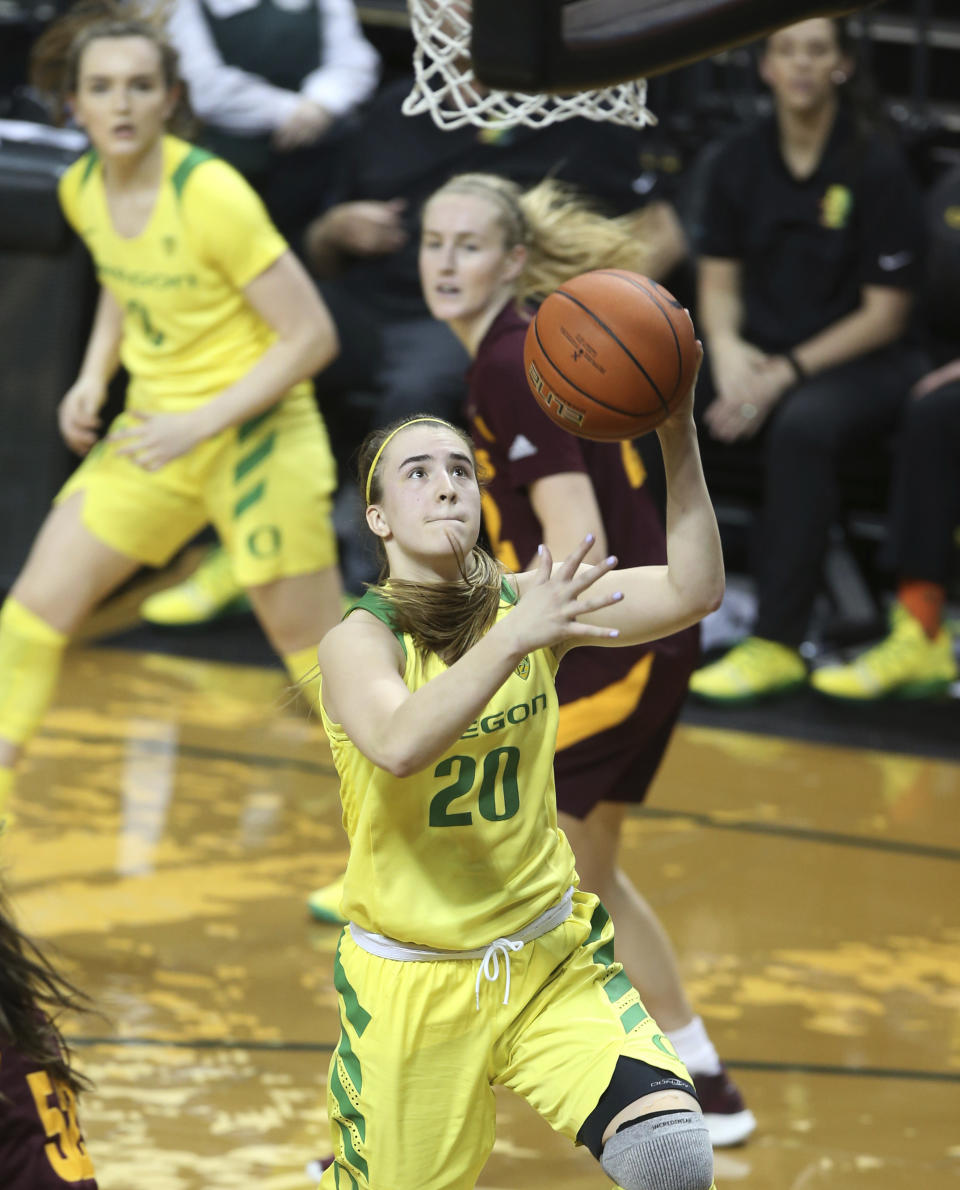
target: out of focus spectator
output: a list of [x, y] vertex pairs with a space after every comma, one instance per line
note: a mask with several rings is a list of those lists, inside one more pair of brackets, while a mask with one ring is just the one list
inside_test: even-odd
[[756, 568], [758, 608], [754, 634], [691, 678], [690, 691], [710, 701], [733, 703], [780, 693], [807, 682], [807, 668], [799, 651], [819, 585], [830, 529], [839, 509], [838, 469], [843, 456], [883, 442], [893, 432], [906, 392], [927, 366], [923, 352], [911, 345], [908, 334], [915, 291], [921, 278], [924, 228], [921, 200], [901, 151], [878, 132], [863, 125], [841, 96], [855, 66], [840, 21], [816, 18], [775, 33], [765, 42], [759, 69], [773, 96], [774, 113], [733, 134], [714, 157], [704, 198], [700, 246], [699, 322], [706, 339], [709, 365], [701, 375], [706, 464], [728, 452], [764, 467], [764, 489]]
[[955, 535], [960, 523], [960, 220], [960, 168], [954, 168], [933, 187], [927, 198], [931, 248], [924, 293], [924, 318], [936, 367], [915, 384], [905, 408], [898, 437], [888, 522], [888, 557], [897, 577], [896, 598], [891, 608], [889, 635], [847, 664], [826, 664], [811, 674], [811, 685], [822, 694], [850, 701], [867, 701], [887, 697], [930, 697], [944, 693], [959, 676], [953, 642], [943, 620], [951, 573], [956, 562]]
[[188, 84], [191, 106], [204, 125], [199, 141], [238, 168], [261, 193], [276, 224], [288, 238], [297, 236], [315, 209], [333, 167], [333, 146], [342, 131], [344, 118], [374, 92], [379, 72], [379, 56], [361, 32], [352, 0], [227, 0], [174, 0], [168, 27], [171, 40], [179, 52], [181, 74]]

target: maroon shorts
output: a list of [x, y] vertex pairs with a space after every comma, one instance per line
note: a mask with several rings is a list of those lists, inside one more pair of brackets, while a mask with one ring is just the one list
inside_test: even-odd
[[686, 696], [688, 680], [698, 658], [698, 636], [690, 636], [681, 647], [662, 651], [657, 647], [647, 683], [638, 704], [626, 719], [614, 727], [591, 736], [557, 752], [554, 765], [558, 809], [578, 819], [584, 819], [600, 801], [642, 804], [662, 760]]

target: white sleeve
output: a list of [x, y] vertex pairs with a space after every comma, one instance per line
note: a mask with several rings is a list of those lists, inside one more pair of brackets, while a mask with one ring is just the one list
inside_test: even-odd
[[179, 55], [181, 74], [188, 86], [191, 107], [200, 119], [230, 132], [252, 135], [274, 131], [285, 122], [302, 97], [298, 93], [274, 86], [260, 76], [226, 64], [220, 54], [200, 9], [201, 0], [176, 0], [168, 24], [168, 34]]
[[379, 55], [361, 32], [353, 0], [318, 0], [322, 42], [322, 61], [320, 67], [306, 76], [301, 85], [301, 92], [336, 117], [343, 115], [363, 101], [373, 92], [379, 77]]

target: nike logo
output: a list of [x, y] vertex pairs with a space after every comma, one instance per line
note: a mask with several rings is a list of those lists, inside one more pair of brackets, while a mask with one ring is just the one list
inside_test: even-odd
[[881, 269], [885, 271], [896, 271], [902, 268], [911, 262], [914, 258], [914, 254], [909, 251], [902, 251], [894, 254], [880, 255], [878, 258], [878, 263]]

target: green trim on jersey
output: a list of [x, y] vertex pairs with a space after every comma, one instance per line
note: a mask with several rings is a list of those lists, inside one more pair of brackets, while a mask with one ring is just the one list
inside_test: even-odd
[[177, 198], [181, 199], [187, 179], [196, 167], [205, 162], [216, 159], [214, 155], [208, 151], [194, 146], [189, 151], [172, 174], [170, 180], [172, 187]]
[[393, 613], [389, 603], [377, 587], [369, 587], [361, 597], [354, 602], [344, 615], [344, 619], [359, 608], [368, 612], [384, 623], [396, 637], [400, 644], [406, 659], [407, 651], [403, 632], [398, 630], [393, 619]]
[[[344, 615], [344, 619], [358, 608], [365, 610], [383, 622], [397, 638], [406, 658], [407, 652], [403, 632], [397, 628], [393, 616], [393, 612], [389, 602], [377, 587], [370, 587], [361, 597], [354, 602]], [[504, 575], [501, 584], [501, 600], [512, 606], [518, 602], [518, 596]]]
[[91, 176], [99, 161], [99, 156], [96, 149], [92, 149], [80, 160], [86, 160], [86, 164], [80, 182], [80, 188], [81, 190]]
[[518, 593], [511, 583], [506, 575], [503, 575], [501, 585], [501, 596], [502, 600], [512, 606], [518, 602], [519, 597]]

